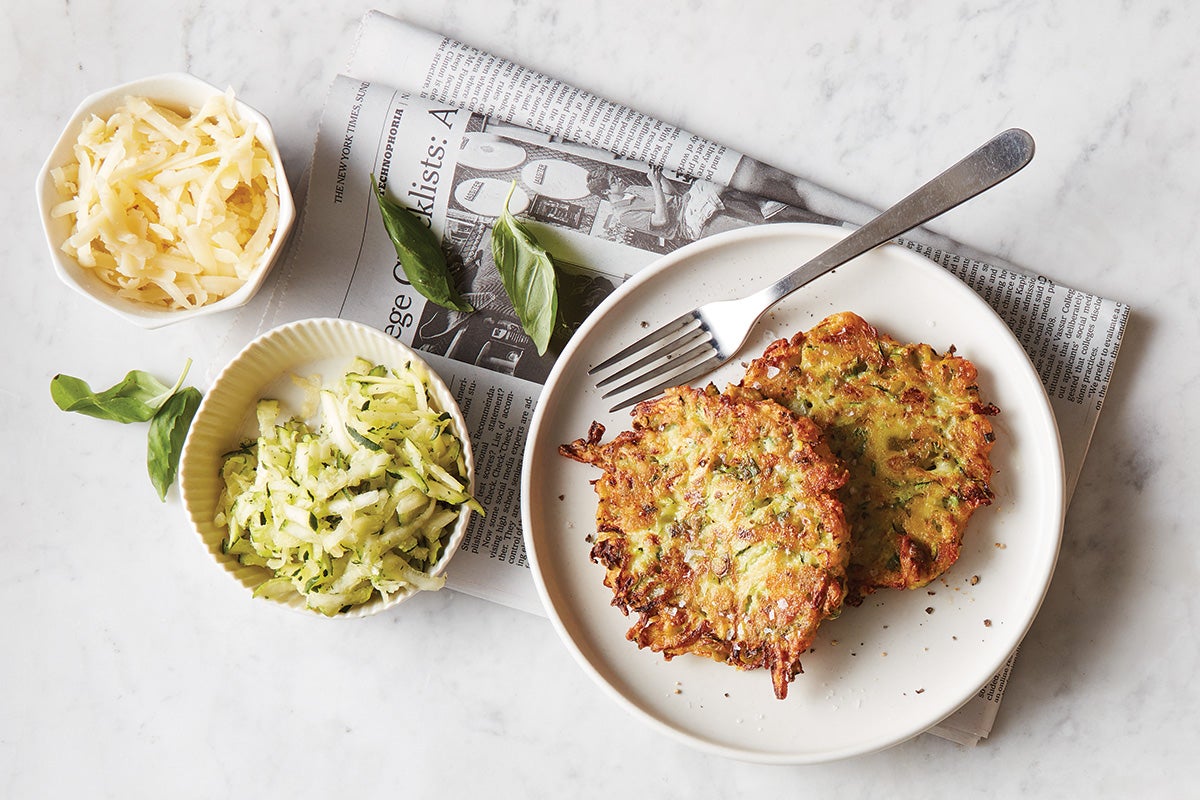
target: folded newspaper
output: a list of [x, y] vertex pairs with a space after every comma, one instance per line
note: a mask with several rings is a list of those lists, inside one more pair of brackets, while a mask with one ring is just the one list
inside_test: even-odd
[[[485, 52], [378, 12], [367, 13], [347, 73], [334, 80], [321, 118], [298, 236], [258, 323], [259, 330], [310, 316], [338, 316], [373, 325], [422, 352], [459, 398], [475, 446], [479, 496], [488, 516], [475, 518], [447, 583], [451, 588], [542, 615], [523, 545], [519, 491], [522, 454], [534, 405], [553, 363], [553, 352], [540, 356], [517, 320], [496, 270], [489, 245], [491, 227], [515, 180], [509, 208], [532, 225], [562, 271], [562, 304], [579, 321], [622, 282], [664, 253], [726, 229], [790, 221], [858, 226], [876, 215], [875, 210], [682, 130]], [[1107, 389], [1129, 311], [1127, 307], [967, 253], [966, 247], [921, 230], [899, 241], [948, 269], [982, 295], [1016, 333], [1044, 382], [1059, 424], [1071, 495]], [[428, 302], [407, 283], [370, 191], [371, 174], [383, 190], [422, 217], [441, 238], [456, 281], [476, 311], [467, 315]], [[930, 732], [967, 745], [989, 734], [1014, 659], [972, 701]], [[652, 213], [657, 198], [668, 203], [671, 214]]]

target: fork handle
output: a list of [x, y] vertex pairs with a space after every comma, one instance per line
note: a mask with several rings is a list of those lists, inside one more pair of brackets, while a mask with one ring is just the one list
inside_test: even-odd
[[787, 295], [829, 271], [870, 250], [942, 214], [1001, 182], [1023, 168], [1032, 159], [1035, 147], [1033, 138], [1024, 130], [1013, 128], [999, 134], [963, 159], [837, 243], [778, 281], [753, 295], [766, 309]]

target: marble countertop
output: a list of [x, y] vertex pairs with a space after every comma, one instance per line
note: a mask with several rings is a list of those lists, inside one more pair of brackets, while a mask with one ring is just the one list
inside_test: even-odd
[[113, 382], [134, 366], [169, 377], [191, 356], [198, 384], [212, 380], [224, 324], [218, 316], [147, 333], [66, 290], [53, 275], [34, 206], [33, 177], [75, 104], [92, 91], [149, 74], [182, 69], [235, 90], [272, 119], [293, 184], [305, 171], [326, 91], [350, 55], [363, 6], [306, 1], [83, 2], [6, 4], [0, 16], [3, 127], [6, 306], [0, 318], [4, 370], [0, 370], [0, 494], [15, 516], [3, 529], [3, 655], [0, 659], [0, 796], [9, 797], [417, 796], [575, 797], [647, 792], [662, 797], [828, 794], [874, 798], [897, 786], [920, 785], [924, 796], [1183, 796], [1195, 788], [1187, 768], [1200, 748], [1195, 676], [1200, 668], [1196, 490], [1188, 488], [1200, 437], [1184, 402], [1200, 382], [1200, 362], [1186, 343], [1200, 337], [1197, 214], [1200, 208], [1198, 8], [1177, 3], [994, 3], [973, 11], [968, 4], [868, 2], [804, 13], [767, 0], [561, 3], [550, 0], [398, 0], [380, 9], [545, 71], [873, 204], [886, 205], [998, 130], [1018, 124], [1037, 136], [1038, 158], [1020, 177], [1022, 203], [996, 192], [939, 219], [934, 229], [1065, 284], [1132, 305], [1133, 312], [1107, 399], [1066, 520], [1059, 565], [1040, 614], [1025, 641], [991, 737], [971, 749], [926, 734], [878, 754], [810, 767], [767, 767], [722, 759], [689, 749], [629, 715], [591, 682], [561, 645], [547, 620], [449, 591], [422, 595], [401, 609], [356, 622], [326, 624], [254, 603], [212, 564], [192, 535], [175, 489], [161, 505], [144, 475], [145, 436], [129, 427], [61, 414], [50, 401], [47, 383], [57, 371]]

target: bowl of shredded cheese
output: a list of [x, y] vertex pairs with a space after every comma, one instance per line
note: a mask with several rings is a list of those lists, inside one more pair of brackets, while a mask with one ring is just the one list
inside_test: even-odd
[[186, 73], [171, 73], [129, 82], [89, 96], [76, 109], [37, 177], [36, 191], [55, 271], [66, 284], [137, 325], [152, 328], [244, 305], [255, 295], [282, 250], [295, 219], [295, 207], [270, 124], [263, 115], [221, 89]]

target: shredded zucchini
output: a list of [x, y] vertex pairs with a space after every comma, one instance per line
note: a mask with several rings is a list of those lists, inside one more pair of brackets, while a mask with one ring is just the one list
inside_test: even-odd
[[295, 590], [305, 597], [307, 607], [331, 616], [372, 600], [376, 592], [385, 597], [403, 589], [436, 590], [444, 584], [444, 577], [430, 575], [460, 514], [484, 510], [468, 492], [463, 446], [453, 430], [451, 416], [432, 405], [421, 365], [411, 363], [396, 371], [358, 357], [339, 382], [313, 389], [321, 421], [316, 430], [298, 418], [281, 419], [280, 403], [268, 398], [257, 404], [258, 438], [224, 457], [221, 473], [224, 485], [214, 522], [229, 531], [223, 549], [246, 564], [264, 567], [274, 574], [256, 589], [255, 595], [276, 597]]

